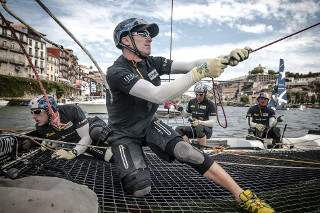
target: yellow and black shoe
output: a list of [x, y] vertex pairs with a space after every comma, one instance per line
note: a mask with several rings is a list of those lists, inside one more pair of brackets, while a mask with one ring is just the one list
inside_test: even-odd
[[256, 213], [274, 213], [275, 211], [273, 210], [271, 206], [264, 202], [260, 201], [260, 199], [253, 193], [249, 190], [246, 190], [240, 194], [240, 199], [243, 201], [239, 203], [239, 206], [249, 212]]

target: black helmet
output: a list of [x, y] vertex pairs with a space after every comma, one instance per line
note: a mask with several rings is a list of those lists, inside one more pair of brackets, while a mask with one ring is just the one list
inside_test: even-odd
[[121, 43], [121, 37], [124, 33], [133, 32], [144, 31], [142, 30], [148, 29], [149, 33], [151, 34], [151, 38], [152, 38], [158, 35], [159, 31], [159, 29], [158, 25], [154, 23], [150, 24], [148, 24], [145, 20], [137, 18], [129, 18], [131, 19], [127, 19], [119, 23], [116, 27], [113, 34], [114, 41], [117, 48], [121, 49], [121, 46], [125, 47], [127, 47], [122, 44]]

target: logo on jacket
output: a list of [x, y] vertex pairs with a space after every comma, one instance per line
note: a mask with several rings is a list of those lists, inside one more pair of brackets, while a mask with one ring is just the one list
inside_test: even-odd
[[155, 79], [158, 75], [158, 71], [157, 73], [156, 69], [155, 69], [148, 74], [150, 80], [151, 80]]
[[129, 74], [123, 77], [125, 78], [123, 78], [128, 84], [135, 76], [135, 74], [131, 73], [132, 74]]

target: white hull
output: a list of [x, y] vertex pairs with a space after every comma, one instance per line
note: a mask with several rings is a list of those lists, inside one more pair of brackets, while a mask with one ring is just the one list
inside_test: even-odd
[[[248, 140], [244, 137], [226, 137], [224, 138], [211, 138], [207, 140], [207, 142], [206, 146], [218, 147], [221, 146], [230, 147], [230, 149], [241, 149], [245, 150], [249, 149], [256, 150], [265, 150], [267, 149], [267, 145], [272, 145], [272, 139], [266, 139], [264, 143], [259, 140]], [[306, 135], [301, 137], [293, 138], [283, 138], [282, 144], [283, 143], [282, 149], [293, 149], [291, 148], [300, 149], [320, 149], [320, 135], [316, 134], [308, 134]], [[191, 140], [195, 141], [197, 140], [193, 139]]]
[[81, 102], [76, 103], [83, 109], [83, 110], [90, 114], [107, 114], [106, 101], [105, 99], [97, 99], [97, 100]]
[[10, 102], [2, 99], [0, 101], [0, 107], [8, 106], [6, 105]]

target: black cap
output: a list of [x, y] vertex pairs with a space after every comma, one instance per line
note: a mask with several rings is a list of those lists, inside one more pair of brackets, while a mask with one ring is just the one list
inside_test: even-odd
[[143, 25], [139, 25], [135, 27], [130, 31], [134, 32], [138, 32], [143, 31], [146, 29], [148, 30], [151, 35], [152, 38], [157, 36], [159, 32], [159, 28], [157, 24], [153, 23], [149, 24]]

